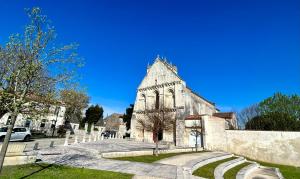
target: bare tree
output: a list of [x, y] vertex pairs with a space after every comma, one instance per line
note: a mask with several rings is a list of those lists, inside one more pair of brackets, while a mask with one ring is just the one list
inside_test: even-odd
[[[201, 132], [202, 128], [201, 130], [202, 127], [201, 120], [194, 120], [191, 128], [191, 135], [195, 136], [196, 140], [195, 142], [197, 143], [195, 143], [196, 153], [198, 150], [198, 138], [201, 137]], [[202, 139], [201, 140], [202, 142]]]
[[258, 104], [255, 104], [245, 108], [239, 112], [236, 112], [237, 116], [237, 119], [239, 124], [243, 129], [245, 125], [249, 120], [250, 120], [255, 117], [260, 115], [259, 109], [258, 108]]
[[40, 114], [45, 110], [49, 109], [49, 104], [55, 104], [57, 92], [57, 88], [60, 89], [64, 88], [70, 82], [74, 82], [73, 78], [77, 67], [81, 66], [81, 60], [77, 55], [76, 51], [77, 45], [73, 44], [57, 47], [54, 42], [56, 35], [54, 28], [47, 19], [45, 15], [41, 14], [40, 8], [33, 8], [28, 10], [29, 24], [26, 26], [23, 35], [15, 34], [10, 36], [9, 40], [4, 46], [0, 48], [0, 101], [4, 109], [11, 113], [11, 121], [8, 127], [7, 133], [3, 142], [0, 154], [0, 173], [2, 168], [6, 152], [13, 128], [18, 115], [19, 114], [36, 112], [36, 114]]
[[156, 110], [150, 111], [146, 111], [145, 114], [146, 119], [145, 120], [145, 129], [153, 133], [153, 139], [156, 145], [155, 151], [155, 155], [158, 156], [158, 147], [159, 139], [158, 137], [160, 132], [165, 131], [170, 131], [174, 129], [174, 125], [176, 121], [174, 114], [168, 109], [166, 108], [161, 108]]

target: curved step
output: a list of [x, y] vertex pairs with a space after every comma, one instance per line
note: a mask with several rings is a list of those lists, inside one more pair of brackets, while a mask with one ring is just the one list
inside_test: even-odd
[[233, 154], [230, 154], [226, 153], [224, 154], [220, 154], [222, 155], [215, 156], [201, 160], [202, 161], [196, 161], [195, 163], [195, 160], [189, 163], [187, 163], [189, 164], [185, 167], [182, 168], [186, 169], [184, 168], [189, 167], [191, 168], [191, 172], [193, 172], [199, 168], [210, 163], [211, 163], [221, 160], [229, 158], [233, 156]]
[[284, 178], [280, 172], [278, 168], [268, 167], [262, 166], [260, 166], [256, 168], [251, 172], [247, 175], [245, 179], [250, 178], [260, 178], [277, 179], [284, 179]]
[[180, 170], [177, 171], [177, 176], [182, 176], [185, 178], [190, 178], [192, 175], [193, 171], [194, 171], [203, 166], [216, 161], [221, 160], [232, 157], [234, 155], [232, 154], [225, 153], [215, 152], [213, 155], [204, 157], [202, 158], [200, 157], [187, 163], [183, 166], [182, 166]]
[[253, 171], [259, 167], [259, 164], [257, 163], [253, 163], [243, 168], [237, 173], [236, 178], [237, 179], [245, 179], [247, 176], [248, 175]]
[[240, 157], [237, 159], [231, 160], [227, 162], [221, 164], [216, 167], [214, 171], [214, 178], [217, 179], [223, 179], [223, 176], [226, 171], [232, 168], [245, 162], [246, 161], [244, 157]]

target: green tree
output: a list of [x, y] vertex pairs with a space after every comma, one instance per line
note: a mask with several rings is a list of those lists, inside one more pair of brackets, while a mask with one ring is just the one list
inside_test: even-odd
[[133, 104], [129, 104], [131, 105], [127, 108], [126, 109], [126, 114], [123, 115], [123, 122], [126, 123], [126, 129], [129, 130], [131, 125], [131, 120], [134, 107], [134, 106]]
[[248, 130], [265, 130], [284, 131], [300, 131], [300, 121], [298, 120], [293, 119], [290, 115], [284, 113], [276, 112], [270, 112], [270, 113], [263, 115], [254, 117], [246, 123], [245, 128]]
[[98, 105], [94, 106], [93, 105], [91, 106], [86, 110], [85, 115], [85, 123], [86, 121], [89, 125], [89, 130], [91, 125], [92, 124], [96, 124], [99, 120], [103, 120], [103, 112], [104, 112], [103, 108]]
[[21, 34], [15, 34], [10, 36], [9, 40], [4, 46], [0, 46], [0, 102], [5, 109], [11, 113], [11, 122], [8, 126], [8, 130], [1, 148], [0, 157], [0, 171], [2, 168], [4, 159], [13, 128], [16, 120], [19, 113], [28, 113], [40, 115], [49, 108], [49, 104], [55, 104], [56, 100], [57, 88], [61, 89], [75, 81], [73, 77], [76, 72], [76, 68], [81, 66], [81, 61], [76, 52], [77, 44], [66, 45], [59, 47], [55, 45], [56, 32], [54, 28], [48, 20], [46, 16], [42, 14], [40, 8], [33, 8], [26, 11], [29, 18], [29, 24], [25, 26], [25, 31]]
[[277, 93], [273, 95], [273, 96], [266, 99], [259, 103], [259, 107], [258, 108], [260, 112], [262, 115], [266, 115], [269, 113], [281, 113], [285, 114], [290, 117], [296, 120], [299, 120], [300, 118], [300, 97], [297, 95], [286, 95], [279, 93]]
[[288, 131], [300, 131], [300, 97], [297, 95], [285, 95], [280, 93], [276, 93], [271, 97], [267, 98], [258, 104], [256, 112], [257, 115], [252, 117], [250, 120], [246, 121], [245, 129], [253, 130], [265, 130]]

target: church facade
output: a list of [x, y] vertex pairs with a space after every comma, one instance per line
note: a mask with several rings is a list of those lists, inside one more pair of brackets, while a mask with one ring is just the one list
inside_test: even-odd
[[153, 141], [153, 132], [149, 131], [142, 131], [137, 121], [140, 119], [147, 118], [145, 112], [157, 109], [162, 107], [168, 109], [172, 114], [176, 120], [176, 124], [172, 131], [162, 131], [161, 140], [167, 142], [173, 143], [177, 146], [193, 146], [195, 141], [194, 137], [191, 133], [191, 127], [189, 124], [193, 120], [200, 120], [202, 115], [203, 116], [218, 118], [225, 116], [229, 116], [227, 120], [229, 125], [236, 127], [236, 121], [234, 115], [230, 116], [229, 113], [220, 113], [214, 103], [197, 94], [188, 87], [186, 83], [178, 74], [177, 67], [169, 63], [165, 60], [157, 57], [152, 65], [147, 67], [147, 71], [146, 75], [138, 87], [131, 123], [131, 138], [144, 141], [151, 142]]

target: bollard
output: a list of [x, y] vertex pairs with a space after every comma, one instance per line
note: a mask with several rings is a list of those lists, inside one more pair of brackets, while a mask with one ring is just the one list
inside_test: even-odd
[[64, 146], [68, 146], [68, 142], [70, 134], [70, 131], [68, 131], [67, 130], [66, 135]]
[[101, 140], [104, 140], [104, 135], [101, 135]]
[[82, 142], [83, 143], [87, 142], [86, 141], [86, 132], [84, 131]]
[[98, 136], [98, 140], [97, 138], [98, 142], [101, 138], [101, 131], [99, 129]]
[[78, 137], [79, 136], [75, 135], [75, 139], [74, 144], [77, 144], [78, 142]]
[[33, 148], [33, 150], [38, 150], [39, 143], [37, 142], [36, 142]]
[[97, 140], [97, 135], [94, 135], [94, 142], [98, 141]]
[[91, 134], [89, 134], [89, 137], [88, 142], [91, 142]]
[[50, 146], [50, 148], [53, 148], [54, 146], [54, 141], [51, 141]]

